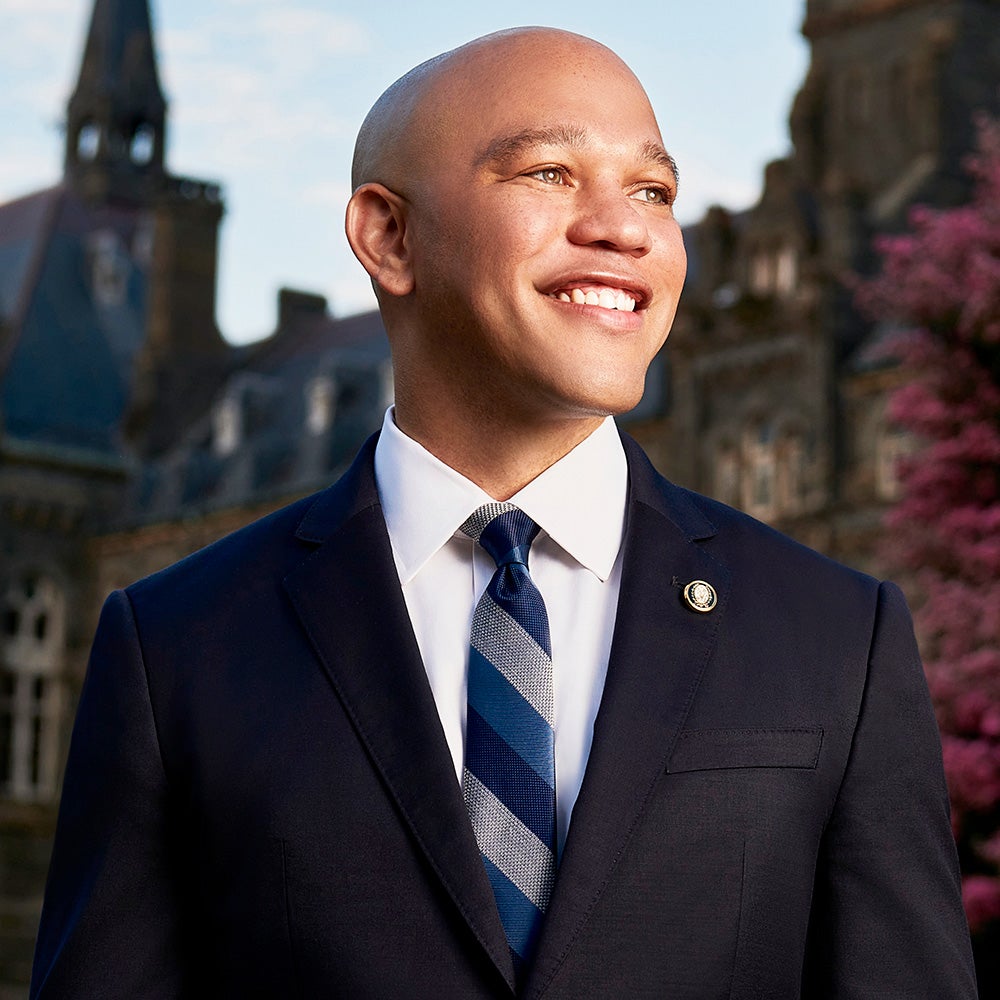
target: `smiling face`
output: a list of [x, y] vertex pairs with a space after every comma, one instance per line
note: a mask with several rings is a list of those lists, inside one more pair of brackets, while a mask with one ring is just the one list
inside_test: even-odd
[[395, 303], [382, 295], [397, 370], [397, 414], [414, 400], [424, 408], [455, 400], [468, 419], [501, 412], [511, 424], [530, 424], [566, 418], [592, 420], [633, 407], [641, 396], [646, 369], [668, 334], [684, 279], [686, 262], [680, 231], [672, 210], [677, 180], [645, 93], [625, 65], [599, 44], [562, 32], [534, 29], [490, 37], [460, 49], [431, 74], [407, 126], [406, 171], [386, 178], [403, 199], [407, 259], [411, 281]]

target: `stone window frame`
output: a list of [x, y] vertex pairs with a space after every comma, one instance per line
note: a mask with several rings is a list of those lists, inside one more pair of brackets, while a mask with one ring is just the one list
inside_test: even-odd
[[753, 516], [766, 521], [802, 513], [806, 506], [807, 470], [809, 451], [804, 421], [794, 413], [769, 414], [758, 411], [744, 420], [742, 432], [721, 435], [712, 449], [712, 495], [723, 502], [738, 507]]
[[902, 485], [897, 471], [900, 461], [913, 454], [916, 449], [916, 438], [912, 433], [888, 421], [881, 421], [876, 430], [874, 453], [874, 486], [876, 498], [884, 502], [895, 502], [902, 497]]
[[64, 712], [64, 669], [67, 603], [65, 589], [55, 576], [41, 571], [23, 569], [9, 576], [0, 598], [0, 765], [0, 795], [9, 799], [26, 802], [51, 802], [56, 798], [61, 748], [61, 728]]
[[772, 243], [762, 243], [753, 248], [748, 255], [747, 274], [747, 283], [752, 294], [762, 298], [772, 297], [787, 298], [794, 294], [798, 284], [799, 274], [799, 254], [794, 242], [786, 241]]

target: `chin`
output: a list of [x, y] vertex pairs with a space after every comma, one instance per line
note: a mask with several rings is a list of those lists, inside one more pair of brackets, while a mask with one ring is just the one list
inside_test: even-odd
[[591, 396], [593, 413], [600, 416], [617, 415], [630, 411], [639, 403], [643, 395], [645, 383], [645, 377], [636, 384], [630, 381], [626, 384], [602, 385]]
[[637, 393], [608, 395], [607, 393], [585, 399], [578, 400], [572, 408], [575, 414], [581, 417], [599, 417], [616, 416], [631, 410], [638, 404], [642, 396], [642, 392]]

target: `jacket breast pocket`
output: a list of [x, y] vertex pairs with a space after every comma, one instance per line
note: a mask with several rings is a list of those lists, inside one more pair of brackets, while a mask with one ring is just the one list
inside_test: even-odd
[[818, 763], [823, 737], [822, 727], [795, 727], [791, 728], [728, 729], [709, 729], [682, 731], [667, 767], [667, 773], [740, 768], [772, 768], [815, 769]]

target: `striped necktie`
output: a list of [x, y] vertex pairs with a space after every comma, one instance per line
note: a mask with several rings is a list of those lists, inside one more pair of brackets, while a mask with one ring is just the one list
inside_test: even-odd
[[462, 526], [462, 531], [479, 542], [498, 566], [476, 608], [472, 624], [468, 684], [468, 706], [463, 793], [509, 943], [519, 984], [533, 953], [555, 876], [555, 779], [551, 648], [547, 613], [541, 596], [528, 574], [527, 560], [530, 546], [539, 529], [528, 516], [509, 503], [491, 503], [478, 508]]

